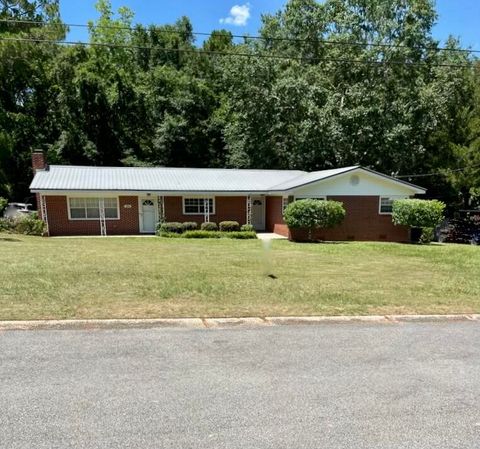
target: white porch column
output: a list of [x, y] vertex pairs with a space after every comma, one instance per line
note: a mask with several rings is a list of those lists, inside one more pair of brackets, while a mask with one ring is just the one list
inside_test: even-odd
[[252, 219], [252, 204], [251, 197], [249, 194], [246, 199], [246, 224], [249, 224], [250, 226]]
[[166, 220], [165, 205], [165, 201], [164, 196], [158, 196], [157, 199], [157, 205], [158, 219], [159, 223], [164, 223]]
[[99, 202], [99, 211], [100, 231], [100, 235], [103, 236], [107, 236], [106, 224], [105, 211], [105, 206], [104, 199], [100, 197]]
[[204, 222], [209, 222], [210, 220], [210, 215], [209, 200], [208, 198], [204, 198]]

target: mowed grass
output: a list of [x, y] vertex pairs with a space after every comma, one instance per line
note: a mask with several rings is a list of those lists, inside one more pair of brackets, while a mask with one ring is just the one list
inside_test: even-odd
[[480, 247], [454, 245], [436, 245], [426, 246], [380, 243], [355, 243], [298, 244], [285, 241], [273, 241], [271, 250], [266, 254], [260, 241], [194, 240], [150, 238], [60, 239], [7, 235], [0, 235], [0, 320], [15, 319], [166, 317], [374, 314], [445, 313], [480, 313]]

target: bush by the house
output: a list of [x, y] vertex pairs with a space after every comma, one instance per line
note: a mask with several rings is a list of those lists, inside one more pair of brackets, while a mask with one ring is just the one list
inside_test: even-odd
[[183, 229], [184, 231], [188, 231], [197, 230], [198, 226], [199, 225], [195, 222], [184, 222], [183, 225]]
[[299, 200], [289, 204], [285, 210], [284, 215], [284, 219], [289, 228], [294, 229], [308, 229], [309, 239], [311, 240], [313, 229], [330, 228], [340, 224], [344, 220], [345, 214], [345, 210], [341, 202], [327, 200], [306, 199], [304, 200]]
[[217, 231], [218, 229], [218, 227], [216, 223], [212, 222], [205, 222], [201, 224], [201, 230], [206, 231]]
[[222, 233], [218, 231], [196, 230], [194, 231], [188, 231], [183, 234], [182, 235], [183, 238], [192, 239], [196, 239], [215, 238], [220, 238], [222, 237]]
[[245, 232], [255, 232], [254, 226], [250, 224], [245, 224], [241, 226], [240, 231]]
[[238, 222], [236, 221], [223, 221], [219, 223], [219, 230], [225, 232], [231, 232], [240, 231], [240, 226]]
[[184, 232], [184, 228], [182, 223], [176, 222], [164, 222], [166, 223], [161, 223], [158, 225], [157, 234], [162, 235], [160, 234], [170, 233], [181, 234]]
[[21, 234], [30, 235], [35, 235], [40, 236], [44, 234], [46, 229], [46, 225], [42, 220], [38, 218], [38, 214], [32, 213], [33, 214], [28, 214], [17, 219], [15, 219], [15, 223], [14, 232]]
[[230, 231], [232, 232], [227, 232], [222, 234], [222, 237], [233, 239], [254, 239], [258, 238], [256, 232], [252, 231]]
[[0, 218], [0, 232], [10, 232], [14, 231], [15, 226], [15, 222], [12, 219], [8, 218]]
[[408, 226], [412, 228], [419, 228], [423, 230], [419, 241], [421, 243], [429, 243], [433, 238], [433, 229], [440, 224], [444, 218], [444, 213], [445, 205], [442, 201], [435, 200], [405, 199], [402, 200], [397, 200], [393, 202], [392, 220], [394, 224]]
[[215, 231], [195, 230], [197, 231], [187, 231], [179, 236], [183, 238], [194, 239], [217, 238], [242, 239], [256, 239], [257, 237], [256, 232], [246, 231], [233, 231], [229, 232]]

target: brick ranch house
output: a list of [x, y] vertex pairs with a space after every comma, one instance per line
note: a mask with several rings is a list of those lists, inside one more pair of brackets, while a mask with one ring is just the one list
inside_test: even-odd
[[425, 189], [374, 171], [357, 166], [311, 172], [291, 170], [208, 169], [175, 168], [95, 167], [47, 165], [42, 151], [35, 151], [31, 157], [35, 175], [29, 189], [36, 194], [40, 217], [47, 223], [49, 235], [126, 235], [154, 233], [159, 221], [197, 222], [234, 220], [241, 224], [250, 223], [259, 231], [274, 232], [288, 237], [289, 231], [283, 220], [283, 211], [289, 202], [304, 198], [327, 199], [341, 201], [346, 209], [346, 218], [341, 225], [333, 229], [319, 230], [315, 237], [324, 240], [408, 241], [410, 232], [407, 228], [393, 225], [391, 219], [392, 200], [426, 193]]

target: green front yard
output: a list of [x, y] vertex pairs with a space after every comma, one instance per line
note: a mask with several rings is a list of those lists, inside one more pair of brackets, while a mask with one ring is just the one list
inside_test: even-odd
[[[261, 241], [199, 240], [148, 238], [60, 239], [32, 237], [0, 234], [0, 319], [155, 317], [376, 314], [397, 313], [480, 313], [480, 247], [441, 245], [422, 246], [380, 243], [355, 243], [297, 244], [286, 241], [274, 241], [266, 258]], [[270, 271], [276, 278], [268, 277]]]

